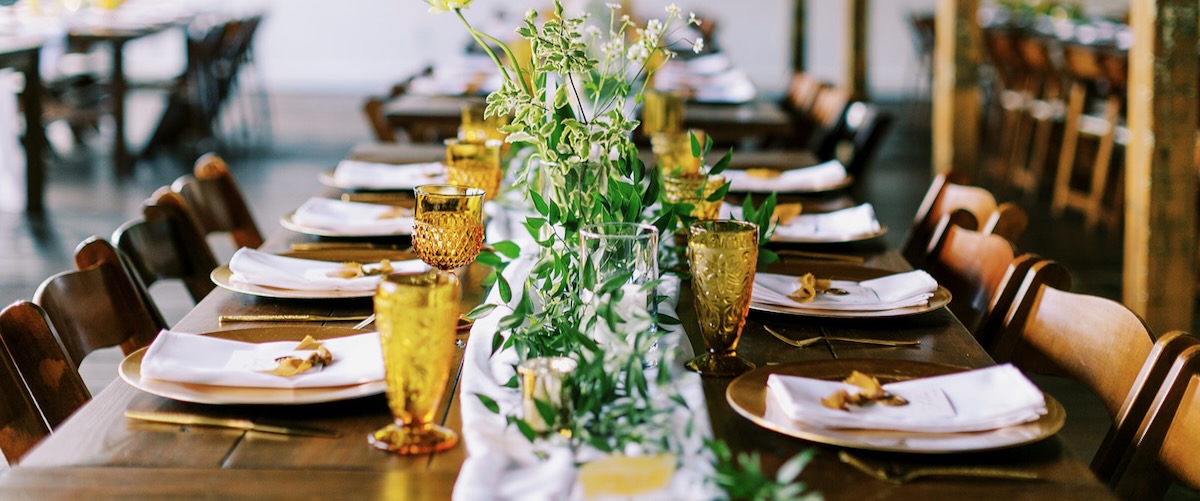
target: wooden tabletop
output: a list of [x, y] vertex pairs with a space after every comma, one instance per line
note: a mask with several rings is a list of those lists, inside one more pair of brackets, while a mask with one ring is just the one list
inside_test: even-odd
[[[144, 393], [119, 380], [105, 389], [0, 480], [0, 499], [43, 499], [195, 497], [244, 498], [352, 496], [367, 499], [446, 499], [467, 452], [462, 444], [447, 452], [430, 456], [397, 456], [367, 446], [366, 435], [390, 421], [385, 399], [379, 395], [355, 400], [298, 406], [211, 406], [176, 402]], [[1111, 495], [1057, 437], [998, 452], [944, 455], [861, 453], [864, 458], [908, 466], [928, 464], [974, 464], [1035, 470], [1043, 479], [1030, 481], [929, 478], [901, 486], [873, 480], [837, 461], [836, 448], [809, 443], [762, 429], [736, 414], [724, 399], [729, 379], [707, 378], [703, 383], [714, 434], [730, 443], [734, 449], [760, 451], [769, 471], [800, 450], [816, 446], [821, 452], [800, 478], [830, 499], [1111, 499]], [[843, 320], [785, 316], [751, 312], [739, 352], [759, 365], [802, 361], [857, 358], [925, 361], [968, 368], [992, 365], [991, 359], [946, 309], [915, 316], [880, 320]], [[260, 324], [218, 324], [217, 315], [265, 313], [361, 314], [371, 312], [370, 300], [288, 301], [255, 298], [217, 289], [176, 325], [175, 330], [199, 333], [264, 325]], [[305, 438], [206, 428], [128, 422], [122, 415], [126, 409], [172, 411], [298, 424], [341, 431], [340, 439]], [[917, 348], [884, 348], [837, 344], [801, 349], [782, 344], [764, 332], [767, 325], [797, 339], [822, 334], [922, 341]], [[892, 270], [909, 269], [897, 253], [874, 241], [838, 248], [866, 258], [866, 266]], [[435, 419], [461, 433], [457, 389], [463, 354], [460, 349], [447, 387], [449, 396]], [[702, 346], [691, 305], [691, 292], [685, 282], [678, 309], [693, 347]], [[476, 265], [464, 271], [464, 306], [481, 301], [484, 291], [478, 284], [488, 270]], [[264, 248], [275, 251], [287, 250], [291, 243], [315, 238], [277, 231]], [[825, 265], [827, 261], [786, 260], [775, 269], [794, 273]]]

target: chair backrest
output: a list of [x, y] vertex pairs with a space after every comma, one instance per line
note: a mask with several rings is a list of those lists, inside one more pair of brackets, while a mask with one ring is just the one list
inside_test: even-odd
[[1195, 451], [1200, 445], [1200, 340], [1188, 335], [1182, 335], [1176, 345], [1186, 345], [1170, 362], [1168, 371], [1160, 387], [1154, 392], [1151, 406], [1145, 413], [1132, 440], [1134, 447], [1126, 453], [1110, 484], [1122, 499], [1154, 500], [1163, 498], [1173, 479], [1193, 489], [1200, 489], [1200, 464], [1195, 457]]
[[45, 280], [36, 291], [33, 301], [43, 308], [59, 334], [69, 360], [76, 369], [86, 356], [97, 349], [119, 345], [126, 355], [149, 344], [167, 324], [151, 300], [148, 293], [120, 251], [103, 239], [91, 237], [80, 244], [75, 253], [77, 271], [62, 272]]
[[891, 116], [873, 105], [862, 102], [855, 102], [847, 105], [832, 130], [825, 134], [816, 151], [817, 156], [822, 160], [837, 159], [843, 163], [850, 174], [861, 180], [865, 178], [867, 167], [877, 151], [891, 125]]
[[142, 282], [147, 286], [163, 279], [176, 279], [182, 281], [196, 303], [215, 288], [208, 275], [219, 265], [197, 222], [180, 194], [163, 187], [142, 205], [143, 217], [124, 224], [115, 231], [112, 238], [117, 247], [125, 253]]
[[189, 207], [198, 219], [205, 235], [216, 232], [229, 232], [238, 247], [258, 248], [263, 243], [263, 237], [254, 221], [244, 197], [228, 168], [227, 164], [217, 155], [209, 153], [200, 157], [195, 164], [194, 176], [184, 176], [175, 181], [171, 188], [176, 192], [181, 194]]
[[[50, 433], [50, 429], [43, 417], [12, 356], [12, 350], [7, 347], [5, 343], [0, 343], [0, 449], [9, 465], [15, 464], [38, 442]], [[9, 307], [0, 316], [0, 334], [5, 336], [16, 335], [16, 328], [9, 325]]]
[[[39, 419], [43, 419], [50, 429], [54, 429], [92, 397], [75, 366], [67, 356], [62, 341], [42, 308], [29, 301], [17, 301], [0, 312], [0, 337], [39, 410]], [[5, 454], [11, 462], [14, 458], [5, 449]]]
[[818, 122], [814, 109], [819, 95], [831, 86], [817, 78], [803, 72], [795, 72], [792, 77], [786, 98], [783, 102], [783, 108], [789, 112], [792, 120], [792, 132], [790, 139], [792, 145], [798, 147], [808, 144], [809, 138], [818, 126]]
[[984, 188], [954, 183], [946, 174], [939, 174], [934, 179], [915, 215], [913, 223], [901, 246], [902, 255], [914, 266], [919, 267], [924, 265], [934, 231], [943, 217], [957, 210], [964, 210], [970, 213], [981, 226], [965, 225], [969, 229], [981, 228], [984, 233], [995, 233], [1015, 243], [1019, 240], [1027, 227], [1028, 217], [1018, 206], [1007, 203], [998, 205], [994, 196]]
[[925, 268], [939, 283], [950, 291], [953, 297], [949, 308], [968, 330], [974, 333], [987, 319], [993, 308], [993, 300], [1004, 283], [1006, 277], [1012, 275], [1009, 271], [1017, 257], [1014, 245], [1001, 236], [983, 233], [955, 224], [961, 222], [970, 222], [974, 218], [965, 211], [957, 211], [942, 218], [930, 246], [929, 256]]

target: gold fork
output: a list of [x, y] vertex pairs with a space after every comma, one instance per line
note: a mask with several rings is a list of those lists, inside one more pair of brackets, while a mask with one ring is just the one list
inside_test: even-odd
[[895, 465], [883, 466], [875, 466], [845, 451], [839, 451], [839, 459], [863, 473], [878, 480], [893, 484], [903, 484], [920, 478], [936, 476], [941, 477], [965, 477], [1028, 480], [1036, 480], [1040, 478], [1038, 473], [1032, 471], [978, 466], [952, 466], [903, 468]]
[[817, 336], [799, 340], [795, 340], [787, 337], [764, 325], [764, 329], [770, 334], [785, 343], [798, 348], [804, 348], [812, 345], [822, 340], [838, 342], [843, 342], [890, 347], [896, 347], [919, 346], [920, 340], [906, 341], [860, 338], [852, 338], [832, 336]]

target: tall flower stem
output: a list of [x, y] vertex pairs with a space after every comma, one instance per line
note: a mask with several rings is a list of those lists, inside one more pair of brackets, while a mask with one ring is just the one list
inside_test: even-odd
[[519, 65], [506, 45], [502, 43], [490, 36], [474, 29], [462, 13], [460, 8], [455, 8], [454, 12], [465, 26], [472, 37], [490, 57], [503, 74], [505, 80], [510, 82], [512, 78], [506, 67], [492, 49], [480, 36], [486, 37], [497, 42], [514, 63], [522, 87], [529, 93], [530, 90], [525, 82], [524, 77]]

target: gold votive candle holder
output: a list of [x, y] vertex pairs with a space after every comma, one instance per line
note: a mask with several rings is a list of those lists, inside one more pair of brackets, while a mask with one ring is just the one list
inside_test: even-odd
[[554, 433], [570, 435], [568, 424], [572, 417], [570, 377], [578, 365], [575, 360], [565, 357], [538, 357], [525, 360], [517, 366], [521, 396], [522, 419], [539, 435], [548, 435]]

